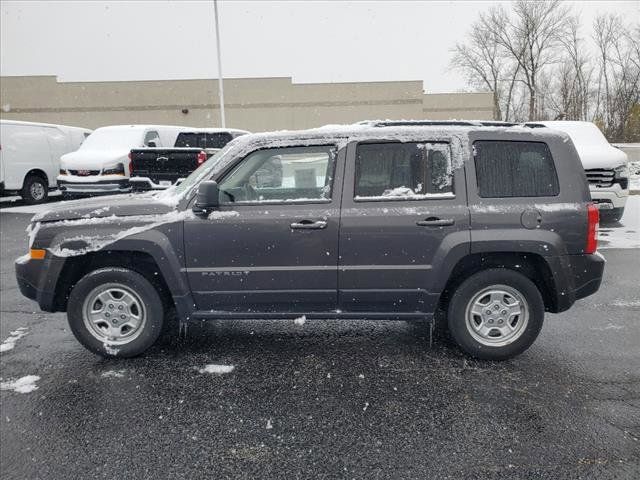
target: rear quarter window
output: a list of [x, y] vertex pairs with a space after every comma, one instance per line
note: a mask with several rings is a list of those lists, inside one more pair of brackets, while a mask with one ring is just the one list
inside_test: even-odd
[[559, 184], [553, 158], [547, 144], [542, 142], [510, 141], [475, 141], [474, 146], [474, 156], [479, 197], [483, 198], [534, 197], [557, 196], [559, 192]]

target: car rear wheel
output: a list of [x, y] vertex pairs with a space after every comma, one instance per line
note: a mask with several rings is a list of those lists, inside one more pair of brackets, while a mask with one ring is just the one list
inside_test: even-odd
[[83, 277], [74, 287], [69, 298], [68, 307], [68, 319], [71, 330], [80, 343], [92, 352], [107, 357], [132, 357], [142, 354], [155, 343], [161, 333], [164, 321], [164, 312], [163, 303], [155, 287], [143, 276], [132, 270], [108, 267], [93, 271]]
[[460, 284], [451, 298], [448, 309], [448, 326], [452, 337], [463, 351], [476, 358], [490, 360], [504, 360], [520, 354], [530, 347], [537, 337], [542, 327], [544, 316], [544, 303], [538, 288], [530, 279], [519, 273], [508, 269], [488, 269], [475, 274]]
[[37, 204], [42, 203], [48, 199], [48, 183], [46, 179], [39, 175], [31, 174], [25, 179], [20, 195], [27, 204]]

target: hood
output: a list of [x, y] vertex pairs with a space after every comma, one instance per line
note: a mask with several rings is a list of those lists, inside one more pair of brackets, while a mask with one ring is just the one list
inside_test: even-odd
[[116, 150], [81, 150], [83, 149], [63, 155], [60, 160], [60, 164], [62, 169], [99, 170], [105, 167], [110, 167], [119, 162], [124, 163], [128, 163], [128, 158], [129, 150], [118, 149]]
[[603, 168], [612, 169], [624, 164], [627, 162], [627, 155], [620, 150], [607, 144], [607, 145], [595, 147], [583, 148], [579, 145], [575, 145], [584, 169], [586, 170], [590, 169]]
[[72, 201], [64, 201], [55, 205], [52, 209], [34, 216], [32, 221], [43, 221], [74, 220], [86, 218], [96, 218], [116, 216], [120, 217], [164, 214], [172, 211], [176, 208], [156, 200], [154, 192], [146, 194], [135, 194], [106, 196]]

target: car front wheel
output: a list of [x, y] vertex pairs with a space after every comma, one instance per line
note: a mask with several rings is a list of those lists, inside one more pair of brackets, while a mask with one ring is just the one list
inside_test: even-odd
[[504, 269], [489, 269], [474, 274], [459, 285], [450, 300], [448, 310], [448, 326], [452, 337], [463, 351], [476, 358], [488, 360], [504, 360], [520, 354], [530, 347], [540, 332], [544, 318], [544, 302], [536, 285], [527, 277], [515, 271]]
[[120, 268], [108, 267], [93, 271], [84, 276], [74, 287], [69, 298], [68, 307], [68, 321], [73, 334], [82, 345], [94, 353], [107, 357], [132, 357], [142, 354], [155, 343], [161, 333], [164, 321], [164, 312], [163, 303], [155, 287], [142, 275], [131, 270]]

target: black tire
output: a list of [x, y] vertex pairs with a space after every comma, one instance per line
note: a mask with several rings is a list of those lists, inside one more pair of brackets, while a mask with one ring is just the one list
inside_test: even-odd
[[600, 210], [600, 215], [602, 223], [615, 223], [619, 221], [622, 217], [624, 213], [625, 207], [619, 208], [614, 208], [610, 210]]
[[[530, 347], [536, 339], [543, 325], [545, 308], [542, 296], [535, 284], [527, 277], [515, 271], [507, 269], [487, 269], [471, 276], [460, 284], [451, 297], [448, 308], [448, 324], [449, 332], [453, 339], [464, 352], [476, 358], [486, 360], [503, 360], [511, 358], [520, 354]], [[505, 286], [517, 292], [527, 305], [528, 319], [525, 325], [519, 330], [519, 336], [513, 338], [510, 343], [503, 345], [488, 345], [477, 340], [471, 333], [472, 327], [468, 326], [467, 317], [467, 312], [473, 299], [482, 292], [493, 287], [500, 291], [499, 286]], [[514, 322], [521, 321], [523, 317], [514, 318]]]
[[[140, 355], [152, 346], [157, 340], [162, 332], [165, 319], [164, 305], [157, 290], [150, 281], [140, 274], [128, 269], [112, 267], [106, 267], [91, 272], [84, 276], [74, 287], [69, 297], [67, 313], [69, 325], [76, 339], [86, 348], [94, 353], [106, 357], [128, 358]], [[95, 336], [85, 324], [83, 311], [86, 298], [100, 287], [109, 285], [121, 285], [135, 294], [141, 303], [145, 318], [144, 322], [137, 332], [137, 336], [126, 343], [113, 343], [106, 338], [102, 341]]]
[[20, 195], [26, 203], [30, 205], [42, 203], [46, 201], [48, 197], [48, 181], [40, 175], [34, 174], [32, 173], [27, 176], [24, 182], [22, 190], [20, 191]]

